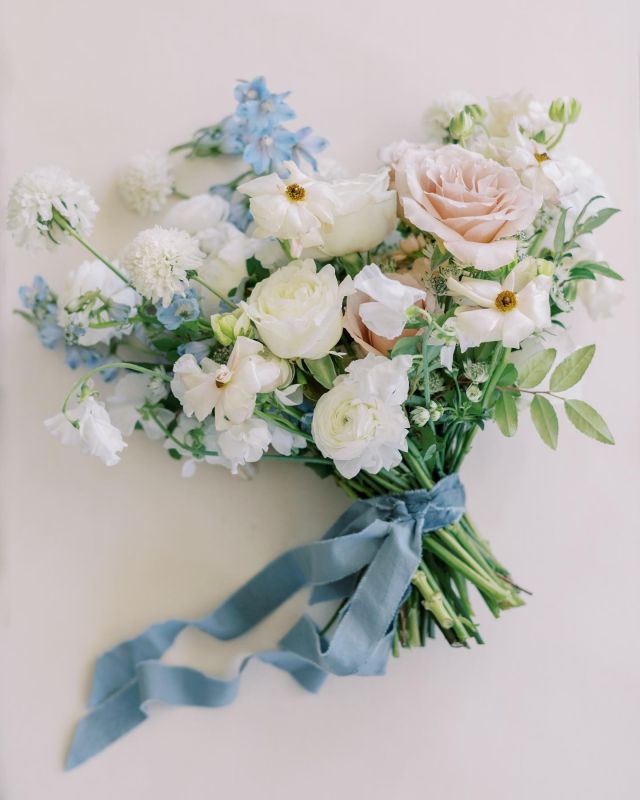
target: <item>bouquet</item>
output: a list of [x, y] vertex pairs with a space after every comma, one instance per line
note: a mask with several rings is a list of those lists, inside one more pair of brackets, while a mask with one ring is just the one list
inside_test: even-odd
[[[282, 555], [204, 619], [160, 623], [105, 653], [98, 662], [87, 715], [76, 731], [67, 766], [78, 765], [143, 720], [148, 700], [220, 707], [234, 698], [240, 674], [228, 681], [160, 661], [182, 628], [190, 624], [222, 640], [241, 635], [303, 586], [313, 585], [312, 602], [331, 601], [333, 614], [322, 628], [305, 615], [274, 650], [256, 656], [287, 671], [305, 688], [316, 692], [327, 674], [382, 674], [388, 657], [441, 635], [454, 647], [483, 642], [472, 608], [479, 598], [495, 616], [524, 604], [522, 590], [466, 513], [458, 471], [478, 432], [493, 422], [507, 438], [515, 434], [520, 413], [527, 412], [545, 445], [557, 448], [560, 407], [579, 432], [608, 445], [614, 440], [601, 415], [577, 394], [576, 387], [594, 357], [595, 345], [572, 349], [565, 331], [573, 304], [583, 302], [593, 318], [610, 311], [621, 279], [599, 252], [593, 232], [614, 215], [590, 167], [565, 150], [565, 133], [579, 118], [580, 104], [572, 97], [541, 103], [525, 93], [479, 101], [465, 95], [448, 95], [426, 110], [424, 143], [396, 142], [381, 149], [379, 171], [354, 177], [321, 154], [328, 143], [306, 126], [294, 131], [288, 93], [272, 93], [260, 78], [237, 83], [233, 113], [165, 153], [148, 151], [130, 161], [117, 178], [122, 201], [134, 212], [163, 218], [140, 232], [116, 259], [97, 251], [88, 240], [98, 208], [87, 186], [56, 166], [36, 169], [20, 178], [9, 195], [8, 226], [19, 245], [54, 248], [75, 240], [91, 256], [70, 271], [65, 285], [55, 291], [40, 277], [21, 289], [22, 317], [34, 326], [44, 347], [63, 351], [68, 366], [82, 372], [46, 428], [62, 442], [115, 466], [136, 429], [161, 443], [186, 478], [203, 465], [219, 465], [242, 477], [252, 477], [258, 461], [293, 460], [336, 482], [354, 503], [322, 540]], [[238, 176], [189, 198], [177, 187], [176, 168], [181, 159], [236, 159]]]

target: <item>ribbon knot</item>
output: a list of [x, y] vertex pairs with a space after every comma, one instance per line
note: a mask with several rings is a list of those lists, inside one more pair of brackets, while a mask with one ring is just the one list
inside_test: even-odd
[[[239, 689], [240, 675], [253, 657], [287, 671], [303, 688], [317, 692], [328, 675], [383, 675], [390, 651], [395, 619], [422, 556], [422, 536], [457, 521], [464, 511], [464, 491], [457, 475], [451, 475], [437, 483], [431, 491], [418, 490], [357, 501], [341, 515], [322, 540], [290, 550], [270, 563], [210, 614], [197, 620], [171, 620], [149, 626], [143, 633], [108, 650], [97, 660], [88, 711], [76, 729], [66, 764], [67, 770], [84, 762], [146, 719], [146, 707], [152, 700], [177, 705], [219, 707], [232, 703]], [[185, 627], [193, 627], [222, 641], [237, 638], [255, 626], [306, 585], [314, 587], [310, 603], [347, 598], [330, 638], [324, 637], [311, 617], [304, 615], [282, 639], [275, 650], [256, 653], [243, 659], [235, 677], [229, 680], [212, 677], [190, 668], [163, 664], [160, 659]]]

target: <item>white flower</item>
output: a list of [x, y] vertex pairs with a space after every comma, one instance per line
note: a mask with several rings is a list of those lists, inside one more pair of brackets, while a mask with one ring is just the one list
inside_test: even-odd
[[218, 444], [221, 455], [229, 462], [232, 474], [237, 474], [240, 466], [258, 461], [268, 449], [272, 441], [272, 435], [268, 425], [263, 419], [251, 418], [243, 422], [229, 427], [218, 435]]
[[267, 423], [269, 432], [271, 439], [270, 443], [272, 448], [278, 453], [282, 455], [290, 456], [294, 450], [299, 450], [305, 448], [307, 443], [305, 438], [299, 434], [294, 433], [274, 423]]
[[528, 92], [522, 90], [517, 93], [488, 98], [489, 115], [486, 121], [486, 127], [490, 136], [506, 136], [514, 126], [521, 128], [527, 134], [532, 136], [544, 130], [548, 137], [559, 131], [559, 126], [550, 120], [548, 113], [548, 104], [544, 104], [538, 101]]
[[204, 231], [226, 221], [229, 214], [229, 204], [225, 199], [217, 195], [203, 193], [178, 202], [168, 211], [163, 220], [164, 226], [183, 230], [197, 238]]
[[35, 249], [41, 247], [52, 248], [55, 244], [68, 240], [69, 234], [54, 221], [54, 213], [65, 219], [69, 225], [81, 236], [85, 237], [91, 233], [98, 208], [87, 186], [83, 183], [74, 179], [66, 170], [52, 165], [35, 169], [24, 175], [14, 184], [9, 196], [7, 216], [7, 227], [12, 233], [17, 244]]
[[198, 242], [184, 231], [155, 226], [139, 233], [126, 249], [123, 258], [123, 263], [136, 289], [144, 296], [155, 302], [162, 301], [163, 306], [167, 307], [176, 293], [183, 294], [188, 286], [187, 271], [199, 269], [204, 257], [198, 246]]
[[[120, 452], [127, 446], [123, 439], [120, 431], [111, 422], [110, 417], [103, 403], [97, 400], [93, 395], [89, 395], [79, 404], [67, 410], [67, 417], [60, 413], [51, 418], [45, 420], [44, 424], [48, 431], [64, 445], [80, 446], [84, 454], [94, 455], [101, 459], [107, 466], [116, 465], [120, 460]], [[68, 419], [76, 421], [78, 425], [77, 429]]]
[[[83, 346], [91, 346], [101, 342], [107, 343], [116, 335], [120, 336], [130, 332], [132, 326], [95, 328], [89, 327], [91, 323], [105, 322], [111, 319], [107, 308], [99, 318], [94, 314], [105, 305], [105, 301], [130, 307], [129, 316], [133, 316], [139, 302], [139, 296], [133, 288], [127, 285], [100, 260], [84, 262], [68, 273], [66, 284], [58, 298], [58, 322], [63, 328], [72, 322], [87, 331], [78, 337], [78, 343]], [[113, 265], [118, 266], [117, 260]], [[93, 310], [94, 316], [89, 315]]]
[[[165, 381], [154, 379], [142, 374], [130, 372], [125, 374], [117, 380], [112, 394], [106, 399], [105, 403], [113, 423], [126, 438], [134, 432], [136, 424], [140, 423], [146, 435], [153, 440], [162, 438], [164, 434], [161, 428], [149, 414], [141, 411], [145, 404], [157, 404], [168, 395], [168, 388]], [[154, 408], [154, 414], [165, 427], [174, 419], [174, 413], [163, 407]]]
[[373, 299], [369, 302], [361, 303], [358, 309], [359, 315], [367, 328], [375, 334], [390, 339], [398, 338], [404, 329], [407, 322], [407, 310], [417, 302], [426, 297], [426, 292], [392, 279], [384, 275], [376, 264], [372, 263], [363, 267], [354, 280], [354, 288]]
[[331, 184], [338, 203], [332, 224], [323, 224], [321, 229], [322, 243], [304, 255], [313, 257], [333, 258], [355, 252], [362, 252], [371, 250], [381, 243], [396, 228], [397, 218], [396, 214], [397, 198], [395, 191], [389, 190], [389, 171], [386, 169], [376, 174], [364, 174], [354, 178], [336, 181]]
[[319, 359], [328, 354], [338, 341], [342, 333], [343, 325], [342, 303], [345, 296], [352, 291], [352, 280], [346, 277], [339, 285], [332, 265], [325, 265], [318, 273], [313, 259], [291, 262], [257, 284], [247, 302], [241, 304], [257, 327], [260, 337], [274, 354], [282, 358], [296, 358]]
[[[619, 281], [610, 278], [597, 273], [595, 280], [582, 280], [577, 283], [578, 297], [585, 307], [591, 319], [607, 318], [612, 315], [612, 309], [621, 302], [624, 296], [624, 292]], [[574, 251], [574, 257], [569, 265], [582, 261], [596, 262], [604, 262], [604, 253], [596, 247], [594, 234], [588, 234], [580, 237], [580, 248]]]
[[199, 364], [192, 354], [182, 355], [173, 366], [174, 377], [171, 383], [171, 389], [182, 405], [186, 416], [194, 415], [201, 422], [215, 410], [216, 426], [220, 431], [234, 424], [242, 423], [251, 417], [255, 407], [256, 395], [272, 384], [279, 372], [278, 366], [260, 355], [263, 351], [262, 343], [240, 336], [235, 343], [227, 364], [219, 364], [206, 356]]
[[535, 331], [545, 330], [551, 323], [550, 317], [549, 294], [551, 287], [551, 278], [546, 275], [539, 275], [531, 280], [526, 272], [528, 265], [525, 259], [510, 273], [502, 284], [496, 281], [463, 277], [460, 282], [449, 276], [447, 284], [453, 296], [464, 299], [465, 303], [457, 308], [454, 324], [462, 351], [485, 342], [501, 341], [505, 347], [515, 348]]
[[406, 400], [409, 387], [407, 374], [412, 362], [411, 356], [400, 356], [391, 360], [381, 356], [370, 354], [364, 359], [349, 364], [346, 374], [337, 378], [333, 387], [319, 399], [314, 412], [312, 426], [313, 439], [323, 455], [334, 460], [337, 470], [346, 478], [351, 479], [362, 469], [374, 474], [383, 468], [391, 469], [401, 462], [401, 452], [407, 449], [406, 439], [409, 423], [401, 404]]
[[[214, 420], [210, 417], [201, 424], [194, 418], [189, 418], [180, 412], [177, 420], [177, 424], [172, 433], [172, 438], [165, 438], [164, 447], [168, 450], [175, 450], [183, 456], [181, 474], [183, 478], [189, 478], [194, 475], [198, 464], [203, 462], [212, 465], [222, 466], [231, 470], [231, 463], [219, 453], [218, 434], [216, 430]], [[198, 443], [203, 445], [208, 454], [197, 458], [188, 447], [195, 444], [194, 432], [198, 431]], [[185, 443], [182, 447], [178, 442]]]
[[328, 182], [313, 179], [298, 169], [294, 162], [288, 161], [284, 165], [289, 172], [289, 177], [285, 180], [275, 173], [256, 178], [240, 185], [238, 191], [250, 196], [250, 209], [256, 224], [255, 235], [259, 238], [273, 236], [290, 242], [291, 251], [294, 256], [299, 256], [304, 248], [322, 244], [321, 224], [332, 224], [338, 202], [334, 191]]
[[159, 212], [163, 207], [173, 191], [174, 180], [168, 155], [161, 152], [147, 151], [130, 159], [121, 171], [118, 180], [118, 189], [123, 202], [131, 210], [140, 215], [147, 215]]
[[464, 109], [466, 105], [477, 104], [477, 100], [470, 94], [460, 91], [452, 91], [439, 96], [426, 110], [423, 117], [423, 122], [428, 140], [433, 140], [442, 143], [446, 137], [451, 119]]

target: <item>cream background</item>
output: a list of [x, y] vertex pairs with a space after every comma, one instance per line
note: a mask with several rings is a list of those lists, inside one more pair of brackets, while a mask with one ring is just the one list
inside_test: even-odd
[[[627, 275], [625, 304], [594, 331], [583, 313], [575, 317], [576, 342], [598, 341], [598, 351], [583, 392], [607, 418], [619, 444], [610, 449], [579, 436], [562, 420], [560, 452], [545, 450], [526, 420], [515, 441], [504, 441], [493, 428], [480, 437], [464, 469], [471, 511], [517, 578], [536, 591], [528, 606], [495, 622], [482, 616], [487, 646], [462, 653], [439, 643], [392, 662], [386, 679], [331, 679], [319, 696], [305, 696], [285, 675], [260, 664], [249, 668], [237, 704], [224, 710], [160, 709], [132, 734], [72, 774], [60, 771], [67, 741], [85, 701], [92, 661], [100, 651], [158, 619], [202, 614], [285, 547], [319, 537], [347, 503], [335, 487], [292, 465], [270, 465], [249, 485], [212, 468], [185, 482], [157, 445], [137, 436], [118, 468], [110, 469], [55, 444], [40, 422], [57, 410], [73, 376], [11, 312], [17, 287], [38, 271], [58, 285], [66, 269], [84, 257], [76, 245], [59, 249], [54, 257], [28, 254], [4, 243], [3, 368], [2, 729], [0, 795], [4, 800], [166, 800], [170, 798], [334, 798], [478, 800], [636, 798], [638, 781], [638, 455], [637, 18], [632, 2], [425, 2], [250, 2], [25, 0], [4, 3], [2, 112], [4, 188], [23, 171], [39, 163], [63, 164], [92, 185], [102, 210], [93, 242], [112, 254], [129, 240], [139, 222], [120, 207], [112, 189], [113, 170], [128, 156], [149, 146], [168, 147], [231, 110], [233, 79], [265, 72], [273, 89], [291, 88], [299, 120], [330, 138], [333, 155], [358, 170], [373, 166], [378, 143], [419, 136], [421, 110], [438, 92], [455, 87], [488, 94], [527, 87], [543, 97], [573, 92], [585, 105], [573, 142], [577, 151], [598, 168], [623, 213], [608, 224], [601, 238], [612, 264]], [[287, 627], [304, 598], [299, 598], [239, 646], [183, 641], [176, 656], [221, 671], [249, 647], [272, 644]], [[212, 168], [182, 175], [185, 187], [206, 186]]]

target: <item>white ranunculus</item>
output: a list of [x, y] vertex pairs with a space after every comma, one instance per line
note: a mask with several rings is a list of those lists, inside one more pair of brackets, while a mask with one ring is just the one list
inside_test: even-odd
[[463, 277], [459, 282], [450, 276], [446, 282], [452, 295], [462, 300], [464, 304], [457, 308], [453, 323], [462, 351], [486, 342], [501, 341], [505, 347], [515, 348], [535, 331], [542, 331], [551, 325], [549, 297], [552, 281], [548, 275], [539, 275], [532, 279], [526, 273], [529, 265], [525, 259], [510, 273], [502, 284], [496, 281]]
[[[139, 297], [136, 291], [125, 283], [100, 260], [85, 261], [68, 273], [66, 283], [58, 298], [58, 323], [64, 328], [71, 322], [84, 328], [86, 332], [78, 337], [78, 343], [83, 346], [91, 346], [101, 342], [107, 343], [115, 336], [130, 333], [131, 326], [94, 328], [89, 327], [91, 322], [108, 321], [110, 317], [107, 310], [100, 319], [90, 319], [90, 312], [101, 308], [105, 305], [104, 300], [130, 307], [129, 317], [133, 316], [139, 302]], [[83, 308], [76, 310], [78, 300], [89, 293], [97, 292], [101, 295], [81, 303]]]
[[[112, 424], [110, 417], [103, 403], [97, 400], [93, 395], [89, 395], [84, 400], [74, 407], [67, 410], [67, 416], [61, 413], [43, 422], [48, 431], [64, 445], [79, 446], [84, 454], [98, 456], [108, 467], [117, 464], [120, 460], [120, 453], [127, 446], [122, 437], [120, 430]], [[72, 419], [78, 423], [77, 428], [68, 420]]]
[[328, 182], [315, 179], [306, 175], [292, 161], [284, 162], [284, 167], [289, 171], [289, 175], [285, 180], [275, 173], [256, 178], [240, 185], [238, 191], [250, 197], [250, 209], [256, 225], [255, 234], [258, 238], [273, 236], [279, 239], [289, 241], [292, 255], [299, 256], [304, 248], [322, 244], [321, 225], [332, 225], [338, 201], [334, 191]]
[[383, 469], [392, 469], [401, 462], [401, 453], [407, 449], [406, 439], [409, 423], [401, 405], [407, 397], [409, 387], [407, 374], [413, 359], [409, 356], [400, 356], [390, 360], [382, 356], [370, 354], [364, 359], [349, 364], [346, 374], [337, 378], [333, 387], [319, 399], [313, 414], [312, 435], [322, 455], [333, 460], [337, 469], [344, 477], [351, 479], [362, 469], [374, 474]]
[[257, 327], [260, 337], [275, 355], [289, 359], [296, 358], [319, 359], [328, 354], [338, 341], [342, 333], [343, 325], [342, 305], [344, 297], [352, 291], [352, 280], [346, 277], [339, 285], [332, 265], [326, 265], [317, 272], [313, 259], [305, 259], [291, 262], [257, 284], [247, 301], [242, 306]]
[[251, 418], [255, 407], [256, 395], [273, 383], [279, 373], [279, 366], [262, 356], [263, 344], [241, 336], [236, 340], [227, 364], [220, 364], [207, 357], [203, 358], [199, 365], [193, 354], [185, 354], [178, 359], [173, 367], [174, 377], [171, 383], [173, 393], [181, 403], [185, 414], [203, 421], [215, 410], [216, 428], [222, 430]]
[[[162, 430], [150, 416], [140, 411], [146, 403], [155, 404], [166, 397], [168, 393], [167, 383], [139, 373], [128, 372], [117, 380], [112, 394], [104, 401], [113, 423], [126, 438], [133, 434], [136, 424], [140, 423], [146, 435], [152, 440], [161, 439], [164, 435]], [[174, 419], [174, 413], [163, 407], [154, 408], [154, 414], [165, 427]]]
[[426, 297], [426, 292], [388, 277], [384, 275], [376, 264], [372, 263], [365, 266], [354, 279], [354, 288], [368, 296], [372, 300], [360, 304], [358, 310], [359, 315], [366, 327], [375, 334], [389, 339], [393, 339], [400, 336], [407, 323], [407, 310], [417, 302]]
[[227, 220], [229, 213], [229, 204], [225, 199], [217, 195], [203, 193], [178, 202], [168, 211], [163, 220], [163, 225], [168, 228], [177, 228], [185, 231], [193, 236], [199, 237], [200, 233]]
[[371, 250], [381, 243], [395, 228], [397, 221], [396, 211], [397, 199], [395, 191], [389, 190], [389, 171], [385, 170], [375, 174], [364, 174], [354, 178], [334, 181], [331, 185], [338, 202], [332, 224], [324, 224], [321, 229], [322, 243], [316, 248], [305, 254], [313, 257], [332, 258], [355, 252], [362, 252]]

